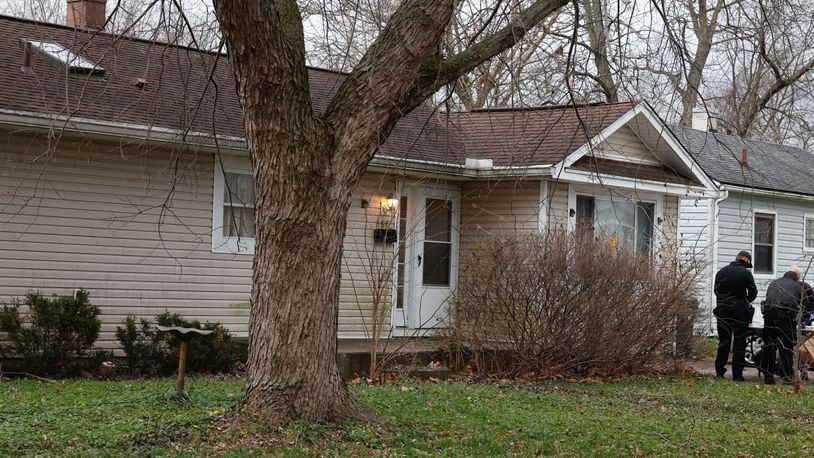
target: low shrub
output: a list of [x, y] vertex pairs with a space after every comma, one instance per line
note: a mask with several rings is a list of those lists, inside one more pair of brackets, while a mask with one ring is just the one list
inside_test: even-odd
[[48, 297], [38, 293], [28, 293], [24, 301], [4, 305], [0, 312], [0, 332], [5, 334], [0, 339], [5, 342], [0, 348], [0, 356], [20, 358], [16, 365], [23, 371], [38, 374], [61, 375], [71, 375], [83, 369], [95, 368], [99, 361], [94, 356], [105, 357], [104, 353], [94, 353], [90, 351], [98, 337], [101, 324], [98, 318], [100, 310], [89, 302], [89, 295], [87, 291], [81, 290], [74, 296], [61, 296], [55, 295]]
[[640, 256], [591, 237], [556, 232], [525, 237], [495, 237], [462, 256], [461, 278], [450, 311], [448, 332], [460, 348], [465, 348], [477, 371], [489, 373], [598, 373], [608, 375], [641, 372], [657, 355], [673, 351], [677, 339], [694, 319], [697, 308], [689, 306], [698, 269], [669, 250], [649, 256]]
[[135, 374], [164, 375], [170, 374], [177, 369], [180, 344], [178, 338], [170, 334], [157, 331], [155, 325], [195, 328], [215, 331], [209, 336], [193, 338], [190, 342], [186, 363], [186, 371], [195, 372], [226, 373], [234, 371], [236, 362], [242, 357], [229, 331], [218, 323], [201, 323], [200, 321], [184, 319], [181, 315], [166, 312], [155, 317], [154, 322], [130, 316], [117, 328], [116, 336], [125, 353], [129, 371]]

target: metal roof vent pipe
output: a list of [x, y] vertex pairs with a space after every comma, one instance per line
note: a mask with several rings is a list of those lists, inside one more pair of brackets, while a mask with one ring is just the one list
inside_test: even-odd
[[106, 0], [67, 0], [67, 9], [66, 26], [78, 29], [100, 30], [103, 29], [106, 21]]

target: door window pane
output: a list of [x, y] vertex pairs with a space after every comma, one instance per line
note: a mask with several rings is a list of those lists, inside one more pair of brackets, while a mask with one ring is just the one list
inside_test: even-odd
[[424, 244], [422, 267], [423, 265], [422, 278], [424, 286], [449, 286], [450, 282], [450, 265], [451, 243], [442, 243], [425, 241]]
[[425, 286], [450, 286], [450, 257], [452, 245], [451, 238], [452, 202], [446, 200], [436, 199], [425, 199], [425, 228], [422, 259], [422, 281]]
[[445, 200], [433, 199], [426, 199], [426, 203], [425, 210], [426, 214], [425, 219], [425, 240], [450, 242], [451, 238], [451, 202]]

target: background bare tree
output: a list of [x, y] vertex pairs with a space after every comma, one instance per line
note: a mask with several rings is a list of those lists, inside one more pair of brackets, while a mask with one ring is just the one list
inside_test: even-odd
[[755, 137], [776, 142], [784, 142], [790, 136], [785, 133], [801, 115], [798, 110], [810, 104], [809, 90], [812, 86], [811, 71], [814, 65], [814, 6], [809, 2], [794, 0], [769, 1], [742, 1], [733, 13], [731, 31], [733, 38], [725, 43], [725, 52], [732, 66], [720, 104], [722, 118], [733, 132], [744, 137]]

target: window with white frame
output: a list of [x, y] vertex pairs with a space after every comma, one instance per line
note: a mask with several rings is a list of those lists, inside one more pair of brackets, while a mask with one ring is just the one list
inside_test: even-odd
[[804, 247], [806, 250], [810, 250], [814, 251], [814, 215], [806, 215], [804, 219]]
[[754, 238], [753, 261], [753, 269], [755, 273], [770, 274], [774, 274], [775, 235], [775, 216], [771, 214], [755, 213], [754, 218]]
[[610, 246], [642, 254], [651, 254], [654, 235], [655, 204], [651, 202], [631, 201], [582, 195], [577, 195], [576, 202], [576, 210], [577, 230], [587, 232], [598, 240], [606, 239]]
[[255, 224], [254, 191], [253, 177], [249, 168], [230, 167], [216, 163], [214, 190], [213, 209], [213, 245], [212, 250], [216, 252], [239, 253], [254, 253]]

